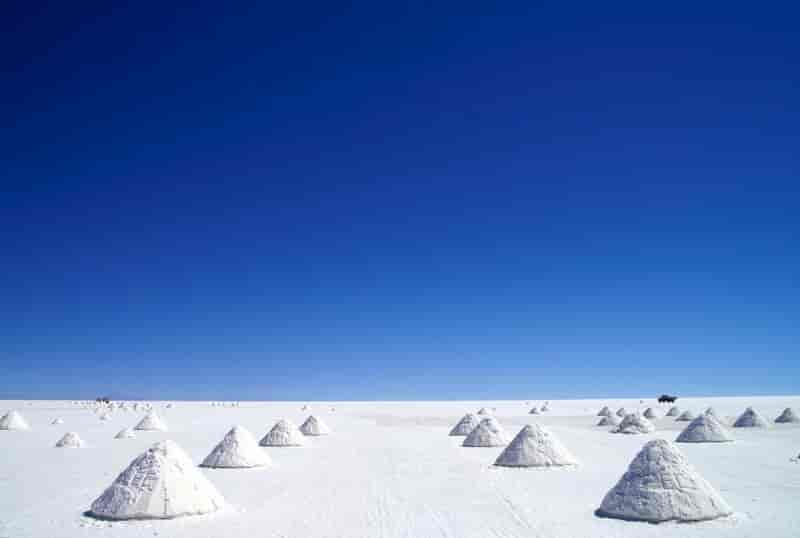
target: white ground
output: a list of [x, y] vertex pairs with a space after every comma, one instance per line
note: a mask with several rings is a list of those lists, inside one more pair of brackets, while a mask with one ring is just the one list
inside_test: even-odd
[[[139, 432], [136, 439], [114, 440], [119, 429], [136, 424], [142, 414], [116, 411], [107, 422], [69, 402], [0, 402], [0, 414], [17, 407], [33, 428], [28, 432], [0, 432], [0, 538], [108, 537], [221, 538], [246, 536], [294, 538], [355, 538], [410, 537], [501, 538], [524, 537], [562, 538], [737, 537], [800, 537], [800, 463], [789, 462], [800, 454], [800, 424], [775, 425], [770, 429], [735, 428], [735, 443], [679, 444], [693, 466], [718, 490], [736, 512], [731, 518], [698, 524], [645, 524], [597, 518], [592, 513], [646, 441], [659, 437], [673, 440], [687, 424], [668, 417], [654, 420], [658, 431], [645, 435], [613, 435], [597, 424], [597, 411], [604, 405], [644, 411], [653, 401], [609, 400], [551, 401], [548, 414], [528, 415], [531, 405], [543, 402], [365, 402], [311, 403], [311, 411], [300, 411], [305, 402], [275, 403], [241, 403], [240, 407], [213, 407], [207, 403], [174, 403], [170, 409], [154, 404], [170, 425], [170, 432]], [[309, 439], [306, 447], [266, 448], [275, 465], [254, 470], [201, 469], [230, 504], [217, 514], [166, 521], [117, 523], [97, 521], [82, 514], [132, 459], [157, 440], [174, 439], [198, 464], [233, 424], [243, 424], [259, 438], [282, 417], [301, 423], [310, 412], [326, 420], [334, 433]], [[484, 406], [497, 409], [493, 413], [512, 436], [526, 423], [546, 424], [582, 464], [574, 469], [524, 469], [496, 468], [491, 465], [503, 448], [462, 448], [463, 437], [448, 437], [449, 430], [465, 414]], [[771, 421], [789, 406], [800, 409], [800, 397], [681, 398], [679, 407], [700, 412], [712, 404], [729, 425], [749, 404]], [[60, 450], [52, 447], [66, 431], [77, 431], [89, 446], [79, 450]], [[55, 416], [64, 418], [63, 425], [50, 425]]]

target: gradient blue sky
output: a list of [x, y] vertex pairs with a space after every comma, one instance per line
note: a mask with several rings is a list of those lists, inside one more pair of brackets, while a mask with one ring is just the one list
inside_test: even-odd
[[231, 3], [185, 8], [145, 2], [123, 7], [83, 2], [52, 6], [13, 2], [0, 23], [3, 59], [0, 224], [0, 397], [76, 398], [110, 394], [120, 397], [222, 399], [539, 399], [569, 397], [798, 393], [800, 388], [800, 43], [796, 13], [752, 5], [642, 4], [439, 3], [432, 5]]

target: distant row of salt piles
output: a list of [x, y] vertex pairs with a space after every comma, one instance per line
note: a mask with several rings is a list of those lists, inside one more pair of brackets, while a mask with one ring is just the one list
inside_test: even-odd
[[[675, 443], [658, 438], [646, 443], [619, 481], [605, 496], [596, 512], [596, 516], [655, 523], [669, 521], [691, 522], [709, 520], [727, 516], [733, 513], [732, 509], [716, 490], [691, 466]], [[511, 441], [498, 420], [483, 408], [476, 414], [468, 413], [461, 418], [450, 431], [449, 436], [465, 436], [462, 447], [505, 447], [493, 464], [500, 467], [573, 467], [578, 465], [578, 461], [553, 433], [543, 426], [536, 424], [526, 424]], [[684, 443], [719, 443], [732, 441], [733, 437], [720, 420], [712, 407], [694, 418], [674, 441]], [[643, 434], [655, 432], [655, 427], [650, 420], [659, 416], [651, 407], [643, 413], [629, 413], [621, 408], [617, 414], [623, 417], [621, 421], [605, 406], [599, 413], [601, 425], [613, 425], [612, 433]], [[734, 423], [734, 427], [765, 427], [768, 423], [753, 409], [748, 407]], [[774, 422], [779, 423], [798, 422], [797, 414], [788, 407]], [[666, 416], [679, 415], [679, 408], [673, 407]], [[529, 413], [539, 414], [539, 409], [535, 406]]]

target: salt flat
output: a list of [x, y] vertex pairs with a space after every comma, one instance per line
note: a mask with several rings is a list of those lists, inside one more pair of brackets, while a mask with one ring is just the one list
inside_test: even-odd
[[[790, 462], [800, 454], [800, 425], [775, 423], [768, 429], [735, 428], [733, 443], [678, 445], [695, 468], [716, 488], [736, 512], [729, 518], [696, 524], [649, 524], [597, 518], [593, 512], [645, 442], [658, 437], [673, 440], [687, 424], [666, 417], [654, 420], [658, 431], [645, 435], [614, 435], [596, 424], [601, 406], [632, 410], [658, 407], [662, 414], [669, 408], [650, 401], [608, 399], [551, 401], [549, 413], [528, 415], [529, 406], [543, 401], [405, 402], [310, 402], [310, 411], [301, 411], [304, 402], [243, 402], [238, 408], [210, 406], [207, 402], [175, 402], [171, 408], [153, 403], [169, 425], [169, 432], [137, 432], [137, 439], [113, 439], [121, 428], [136, 425], [142, 413], [115, 411], [107, 421], [69, 402], [0, 402], [0, 413], [18, 408], [33, 428], [27, 432], [0, 431], [0, 537], [244, 537], [249, 536], [299, 538], [330, 537], [501, 537], [606, 538], [617, 537], [800, 537], [800, 463]], [[265, 469], [200, 469], [226, 499], [227, 508], [215, 514], [164, 521], [102, 522], [83, 515], [93, 501], [135, 457], [158, 440], [173, 439], [199, 464], [232, 426], [240, 423], [260, 438], [282, 417], [300, 425], [311, 411], [332, 427], [332, 435], [309, 438], [305, 447], [265, 448], [275, 464]], [[488, 406], [512, 437], [525, 423], [545, 424], [581, 462], [577, 468], [541, 469], [496, 468], [491, 465], [503, 448], [462, 448], [462, 437], [448, 437], [449, 430], [465, 412], [472, 412]], [[748, 406], [753, 406], [772, 422], [787, 406], [800, 410], [799, 396], [779, 397], [691, 398], [678, 400], [679, 407], [699, 413], [712, 404], [728, 425]], [[70, 430], [79, 433], [88, 448], [56, 449], [54, 443]], [[64, 419], [64, 424], [50, 425], [57, 416]]]

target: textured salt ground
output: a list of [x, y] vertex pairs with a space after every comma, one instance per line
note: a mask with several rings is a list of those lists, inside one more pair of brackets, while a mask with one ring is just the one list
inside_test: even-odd
[[[739, 429], [736, 442], [722, 445], [680, 445], [689, 460], [735, 509], [734, 518], [688, 526], [675, 524], [653, 525], [601, 519], [592, 515], [607, 491], [616, 483], [644, 442], [653, 438], [674, 439], [687, 424], [659, 418], [656, 433], [636, 436], [609, 435], [606, 429], [596, 427], [596, 412], [604, 405], [644, 410], [635, 400], [610, 400], [551, 402], [549, 414], [532, 417], [523, 402], [468, 402], [334, 403], [336, 413], [323, 412], [331, 403], [314, 404], [314, 408], [337, 434], [310, 439], [304, 450], [266, 449], [276, 464], [267, 471], [203, 471], [231, 505], [217, 514], [177, 520], [120, 524], [94, 521], [80, 515], [132, 459], [158, 439], [175, 439], [198, 464], [234, 423], [241, 423], [259, 437], [282, 416], [299, 423], [306, 417], [299, 403], [245, 404], [237, 409], [178, 403], [163, 412], [172, 432], [140, 432], [137, 438], [121, 443], [112, 438], [123, 427], [133, 425], [138, 417], [131, 413], [115, 413], [107, 423], [65, 404], [41, 403], [31, 407], [0, 403], [0, 411], [20, 407], [33, 428], [29, 433], [0, 432], [5, 457], [0, 462], [0, 537], [115, 537], [226, 538], [248, 534], [269, 537], [490, 537], [517, 538], [538, 536], [610, 538], [687, 537], [800, 537], [800, 465], [788, 461], [800, 451], [800, 426], [779, 424], [768, 430]], [[503, 447], [477, 450], [459, 447], [461, 438], [446, 435], [458, 419], [481, 406], [498, 407], [494, 414], [509, 433], [532, 421], [549, 427], [581, 462], [580, 468], [560, 471], [495, 468], [491, 465]], [[685, 407], [701, 410], [712, 404], [723, 416], [734, 417], [750, 404], [768, 416], [776, 416], [787, 406], [800, 408], [800, 398], [681, 399]], [[53, 438], [70, 430], [80, 431], [89, 448], [70, 451], [52, 449]], [[58, 495], [42, 496], [42, 489], [58, 483]], [[54, 415], [65, 417], [66, 426], [49, 426]]]

